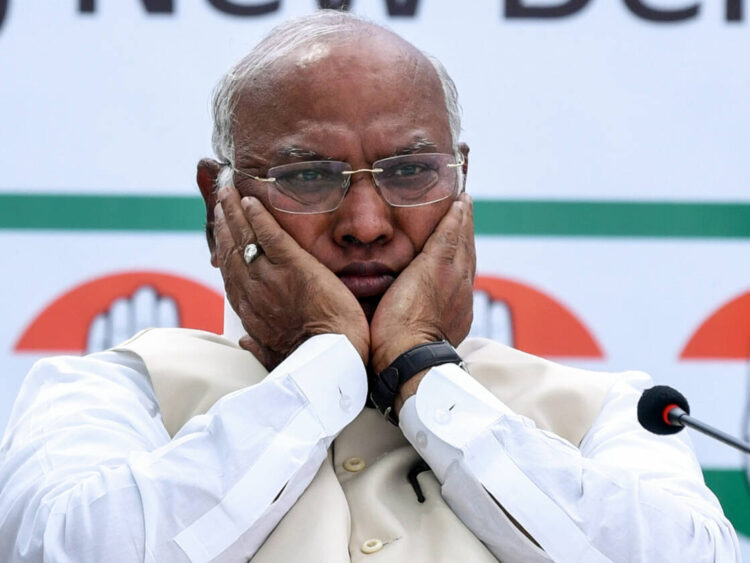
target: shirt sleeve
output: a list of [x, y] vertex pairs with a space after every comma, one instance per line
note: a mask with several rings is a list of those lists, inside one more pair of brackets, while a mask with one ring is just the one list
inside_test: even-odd
[[635, 414], [640, 391], [651, 383], [648, 375], [631, 371], [612, 387], [594, 424], [578, 448], [552, 433], [537, 429], [531, 420], [515, 413], [458, 366], [448, 364], [431, 369], [420, 383], [417, 393], [406, 401], [400, 413], [400, 425], [407, 438], [429, 464], [442, 485], [442, 494], [455, 512], [500, 560], [511, 562], [543, 561], [572, 562], [665, 561], [728, 562], [741, 561], [736, 535], [716, 499], [704, 483], [701, 471], [686, 435], [656, 436], [639, 427]]
[[236, 560], [254, 553], [314, 477], [333, 439], [364, 407], [367, 384], [364, 366], [353, 346], [341, 335], [319, 335], [306, 342], [261, 382], [223, 397], [205, 414], [193, 417], [171, 440], [163, 426], [157, 401], [142, 361], [132, 353], [108, 351], [86, 357], [62, 357], [39, 361], [27, 376], [14, 407], [0, 451], [0, 537], [4, 561], [152, 561], [208, 561], [220, 555]]

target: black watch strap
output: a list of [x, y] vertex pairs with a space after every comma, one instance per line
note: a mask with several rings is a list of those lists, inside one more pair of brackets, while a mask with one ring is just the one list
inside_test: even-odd
[[370, 391], [370, 399], [373, 404], [384, 416], [388, 420], [394, 424], [398, 424], [398, 420], [392, 409], [394, 400], [401, 386], [413, 376], [428, 368], [447, 363], [461, 364], [462, 360], [451, 344], [445, 341], [420, 344], [398, 356], [387, 368], [375, 375]]

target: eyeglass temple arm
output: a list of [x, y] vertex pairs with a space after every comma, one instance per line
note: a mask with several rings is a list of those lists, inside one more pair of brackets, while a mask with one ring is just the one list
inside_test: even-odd
[[239, 174], [261, 182], [275, 182], [277, 178], [273, 177], [264, 178], [256, 176], [243, 171], [236, 168], [232, 168], [233, 171]]
[[463, 166], [463, 164], [466, 162], [462, 153], [459, 153], [459, 161], [455, 163], [450, 163], [445, 165], [448, 167], [455, 168]]

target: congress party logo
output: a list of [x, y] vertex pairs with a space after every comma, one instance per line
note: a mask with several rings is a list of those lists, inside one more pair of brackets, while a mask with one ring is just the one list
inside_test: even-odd
[[[20, 337], [15, 347], [15, 352], [58, 353], [87, 353], [106, 349], [125, 340], [143, 328], [154, 327], [176, 327], [195, 328], [220, 333], [222, 329], [223, 296], [213, 289], [184, 277], [164, 273], [143, 271], [120, 273], [101, 277], [84, 283], [66, 292], [51, 303], [34, 319]], [[523, 283], [493, 276], [479, 275], [475, 281], [474, 319], [470, 335], [491, 338], [532, 354], [549, 357], [603, 358], [602, 350], [583, 322], [564, 305], [550, 295]]]
[[[750, 360], [750, 292], [746, 292], [722, 304], [702, 322], [690, 337], [680, 354], [680, 360], [734, 360], [745, 361]], [[719, 474], [726, 482], [719, 485], [717, 493], [724, 508], [738, 532], [750, 538], [750, 475], [750, 456], [743, 456], [746, 485], [740, 482], [728, 482], [733, 476], [732, 471]], [[739, 398], [743, 415], [741, 423], [741, 434], [745, 441], [750, 441], [750, 369], [748, 369], [745, 396]]]
[[14, 347], [15, 352], [56, 353], [87, 353], [107, 349], [125, 340], [142, 329], [150, 327], [179, 327], [200, 329], [221, 333], [223, 296], [213, 289], [184, 277], [158, 272], [140, 271], [109, 275], [86, 282], [66, 292], [43, 309], [25, 330]]
[[601, 348], [586, 326], [571, 310], [549, 295], [528, 285], [512, 280], [484, 275], [478, 275], [475, 281], [474, 302], [474, 319], [470, 335], [490, 338], [538, 356], [601, 359], [604, 355]]
[[[680, 360], [750, 360], [750, 291], [730, 300], [722, 305], [702, 322], [691, 336], [680, 354]], [[744, 439], [750, 442], [750, 369], [746, 383], [746, 396], [744, 397], [742, 430]], [[750, 464], [745, 457], [748, 482], [750, 484]]]
[[680, 354], [680, 360], [703, 359], [750, 359], [750, 291], [722, 305], [713, 313], [697, 328]]

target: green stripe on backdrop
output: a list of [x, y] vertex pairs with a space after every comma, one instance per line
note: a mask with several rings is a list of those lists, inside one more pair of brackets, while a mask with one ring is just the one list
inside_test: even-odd
[[[476, 200], [475, 205], [475, 218], [477, 234], [485, 235], [636, 237], [721, 238], [750, 238], [750, 204], [579, 201], [497, 200]], [[198, 231], [202, 229], [204, 213], [202, 201], [198, 197], [77, 195], [39, 194], [32, 195], [0, 193], [0, 229], [110, 230], [139, 231]]]
[[703, 473], [707, 484], [718, 498], [727, 517], [732, 523], [738, 533], [750, 538], [750, 486], [743, 471], [728, 469], [704, 469]]
[[14, 229], [99, 230], [150, 231], [198, 231], [203, 228], [205, 213], [201, 199], [197, 197], [147, 196], [68, 195], [50, 194], [24, 195], [18, 194], [0, 194], [0, 229]]

